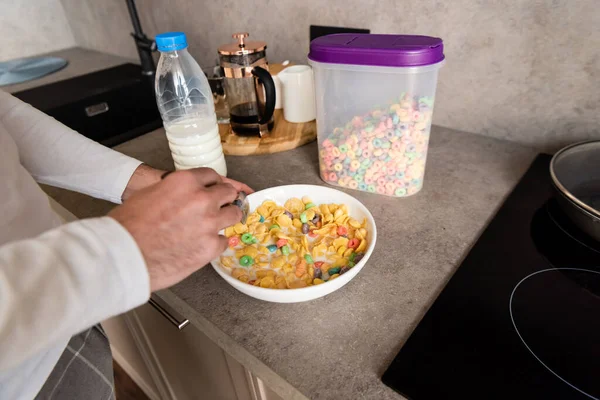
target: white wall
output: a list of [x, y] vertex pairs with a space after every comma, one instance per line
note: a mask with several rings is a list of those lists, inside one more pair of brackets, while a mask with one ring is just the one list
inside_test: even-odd
[[[438, 125], [518, 141], [551, 151], [571, 142], [600, 137], [600, 98], [597, 93], [600, 76], [600, 15], [598, 0], [494, 0], [457, 0], [451, 1], [429, 0], [257, 0], [250, 2], [231, 0], [208, 1], [188, 0], [138, 0], [137, 5], [144, 31], [150, 36], [170, 30], [181, 30], [187, 33], [191, 53], [201, 65], [209, 65], [216, 60], [218, 45], [232, 41], [231, 33], [248, 30], [252, 40], [265, 40], [268, 44], [268, 62], [280, 62], [286, 59], [305, 63], [309, 47], [309, 24], [370, 28], [373, 33], [423, 34], [443, 37], [447, 60], [440, 73], [433, 123]], [[132, 30], [124, 0], [61, 0], [79, 46], [132, 58], [136, 57], [136, 50], [128, 33]]]
[[0, 62], [12, 59], [40, 54], [75, 46], [75, 40], [68, 22], [62, 5], [59, 0], [0, 0], [0, 35], [2, 42], [0, 49]]

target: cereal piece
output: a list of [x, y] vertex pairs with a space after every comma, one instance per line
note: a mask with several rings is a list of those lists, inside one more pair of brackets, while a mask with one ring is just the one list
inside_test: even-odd
[[261, 279], [262, 279], [268, 276], [267, 273], [269, 271], [265, 270], [260, 270], [256, 272], [256, 278]]
[[361, 240], [357, 238], [353, 238], [348, 242], [347, 247], [350, 249], [356, 249], [360, 244]]
[[302, 212], [300, 215], [300, 221], [303, 223], [307, 223], [308, 221], [307, 213], [306, 212]]
[[242, 234], [241, 239], [242, 242], [246, 244], [252, 244], [256, 242], [257, 241], [255, 237], [250, 233], [246, 232], [247, 233]]
[[240, 237], [238, 236], [230, 236], [228, 239], [228, 246], [232, 248], [233, 248], [239, 245], [240, 241]]
[[270, 210], [277, 206], [277, 204], [272, 200], [265, 200], [263, 203], [264, 206], [268, 209]]
[[282, 214], [278, 216], [277, 219], [278, 224], [282, 227], [288, 227], [292, 226], [292, 219], [290, 219], [287, 215], [283, 214]]
[[356, 220], [352, 218], [349, 218], [348, 223], [350, 226], [356, 229], [360, 228], [363, 225]]
[[362, 252], [364, 252], [366, 249], [367, 242], [366, 240], [362, 240], [360, 244], [355, 250], [357, 253]]
[[297, 263], [298, 259], [298, 255], [296, 254], [290, 254], [288, 257], [288, 262], [294, 265]]
[[235, 253], [235, 258], [238, 259], [245, 255], [246, 255], [246, 248], [241, 248], [243, 249], [236, 250]]
[[270, 213], [270, 216], [273, 218], [280, 216], [280, 215], [284, 214], [285, 211], [286, 210], [280, 207], [275, 207], [277, 208], [272, 209]]
[[299, 278], [305, 274], [307, 270], [307, 264], [305, 260], [301, 259], [302, 260], [298, 260], [298, 262], [296, 265], [296, 269], [295, 273], [296, 277], [300, 277]]
[[303, 196], [302, 198], [302, 202], [305, 204], [313, 203], [312, 199], [311, 198], [307, 196]]
[[233, 236], [237, 234], [236, 233], [234, 229], [234, 227], [227, 227], [224, 232], [224, 235], [229, 238]]
[[319, 278], [315, 278], [314, 280], [313, 278], [313, 284], [316, 285], [323, 284], [324, 282], [323, 280]]
[[349, 218], [347, 215], [343, 215], [334, 220], [335, 223], [339, 225], [346, 225]]
[[301, 230], [303, 234], [308, 234], [310, 230], [310, 228], [308, 224], [307, 223], [303, 223], [305, 224], [302, 224]]
[[290, 254], [290, 249], [288, 245], [285, 245], [281, 247], [281, 250], [282, 254], [286, 256]]
[[343, 236], [347, 234], [348, 233], [348, 229], [344, 226], [338, 226], [337, 230], [337, 234], [340, 236]]
[[248, 228], [247, 226], [241, 223], [238, 223], [234, 225], [233, 230], [234, 228], [235, 233], [240, 234], [240, 235], [246, 232], [247, 232]]
[[345, 273], [350, 270], [349, 266], [345, 266], [341, 268], [339, 274], [341, 275]]
[[293, 221], [293, 226], [298, 229], [301, 229], [303, 225], [303, 223], [298, 218], [294, 218]]
[[286, 239], [279, 239], [280, 240], [277, 240], [276, 245], [279, 249], [280, 248], [284, 246], [288, 243], [288, 240]]
[[274, 253], [277, 249], [277, 245], [273, 245], [275, 244], [271, 245], [270, 245], [266, 247], [270, 253]]
[[286, 282], [288, 282], [288, 284], [293, 281], [297, 280], [297, 278], [294, 272], [287, 272], [285, 275]]
[[294, 271], [294, 268], [292, 264], [290, 263], [286, 263], [283, 267], [282, 269], [285, 274], [286, 272], [286, 274]]
[[340, 238], [336, 238], [333, 242], [334, 252], [336, 252], [337, 253], [339, 248], [343, 247], [346, 248], [348, 247], [349, 241], [347, 238], [343, 237], [338, 237]]
[[287, 286], [291, 289], [302, 288], [307, 286], [307, 283], [304, 281], [300, 280], [295, 280], [297, 281], [290, 282]]
[[304, 258], [308, 264], [314, 264], [314, 261], [311, 255], [307, 254], [303, 256], [305, 257]]
[[299, 250], [300, 246], [299, 244], [294, 241], [290, 242], [289, 241], [288, 247], [289, 247], [291, 251], [297, 252]]
[[249, 278], [248, 275], [242, 275], [237, 278], [237, 279], [242, 282], [247, 283], [249, 282]]
[[305, 209], [305, 206], [301, 199], [296, 198], [292, 198], [288, 200], [287, 200], [285, 204], [284, 205], [285, 209], [286, 209], [293, 213], [298, 213]]
[[255, 258], [258, 256], [258, 248], [253, 245], [252, 246], [248, 246], [243, 249], [245, 255]]
[[257, 254], [255, 261], [258, 263], [268, 262], [268, 256], [265, 254]]
[[277, 269], [281, 268], [286, 264], [286, 260], [285, 256], [280, 256], [272, 259], [271, 264], [272, 268]]
[[240, 265], [244, 267], [248, 267], [254, 264], [254, 262], [253, 258], [246, 255], [243, 255], [239, 260]]
[[277, 238], [286, 240], [290, 241], [294, 240], [291, 237], [285, 234], [281, 231], [277, 231], [275, 235]]
[[284, 277], [278, 276], [275, 280], [275, 284], [277, 289], [286, 289], [287, 287], [287, 285]]
[[233, 258], [231, 257], [221, 256], [220, 261], [222, 265], [229, 268], [233, 268], [234, 264]]
[[322, 276], [322, 270], [319, 268], [314, 268], [312, 276], [314, 277], [312, 278], [321, 278]]
[[252, 213], [247, 217], [246, 221], [246, 225], [250, 226], [251, 225], [260, 221], [261, 216], [258, 213], [254, 212], [256, 213]]
[[344, 256], [345, 253], [348, 249], [344, 246], [342, 246], [338, 248], [337, 253], [340, 256]]
[[349, 248], [343, 253], [344, 258], [345, 257], [349, 257], [352, 253], [353, 255], [354, 249], [350, 248]]
[[339, 274], [333, 274], [335, 275], [331, 275], [329, 279], [330, 282], [332, 280], [335, 279], [341, 275]]
[[302, 236], [301, 241], [302, 247], [307, 251], [309, 250], [309, 246], [308, 239], [306, 236]]

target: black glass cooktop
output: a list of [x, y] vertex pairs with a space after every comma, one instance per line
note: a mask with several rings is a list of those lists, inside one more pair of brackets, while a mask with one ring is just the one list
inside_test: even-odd
[[539, 155], [474, 246], [457, 271], [402, 348], [382, 378], [384, 383], [411, 400], [455, 399], [600, 399], [600, 245], [577, 229], [563, 213], [554, 199], [549, 174], [550, 155]]

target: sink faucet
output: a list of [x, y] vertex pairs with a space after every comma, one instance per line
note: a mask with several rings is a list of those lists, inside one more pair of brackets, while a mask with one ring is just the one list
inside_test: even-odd
[[154, 40], [146, 36], [143, 32], [134, 0], [126, 0], [131, 20], [135, 31], [131, 34], [134, 39], [141, 63], [142, 70], [142, 74], [151, 77], [155, 76], [155, 66], [152, 54], [152, 52], [156, 51], [156, 44]]

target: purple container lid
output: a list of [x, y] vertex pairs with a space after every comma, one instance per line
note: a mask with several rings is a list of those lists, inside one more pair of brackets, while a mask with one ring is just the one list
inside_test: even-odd
[[399, 67], [407, 67], [431, 65], [443, 61], [445, 57], [443, 51], [443, 42], [441, 38], [413, 35], [360, 34], [334, 34], [320, 37], [312, 41], [310, 45], [310, 52], [308, 58], [313, 61], [325, 63]]

